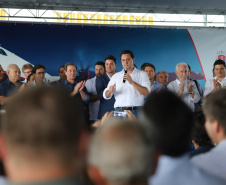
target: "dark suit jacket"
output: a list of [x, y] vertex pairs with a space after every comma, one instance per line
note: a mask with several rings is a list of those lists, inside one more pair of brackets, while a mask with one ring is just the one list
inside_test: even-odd
[[107, 74], [105, 72], [105, 74], [101, 76], [96, 79], [96, 90], [100, 100], [99, 110], [97, 119], [101, 119], [103, 117], [106, 112], [110, 112], [114, 110], [114, 107], [115, 99], [113, 95], [112, 98], [108, 100], [104, 99], [103, 96], [103, 92], [106, 87], [107, 89], [107, 86], [110, 80]]

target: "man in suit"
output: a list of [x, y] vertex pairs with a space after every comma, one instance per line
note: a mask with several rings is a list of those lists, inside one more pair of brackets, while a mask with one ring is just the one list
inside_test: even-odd
[[105, 63], [101, 61], [98, 61], [95, 65], [95, 77], [92, 78], [87, 80], [85, 84], [87, 91], [90, 95], [89, 112], [90, 121], [88, 122], [92, 123], [97, 120], [97, 116], [98, 116], [100, 102], [99, 99], [96, 89], [96, 79], [101, 76], [104, 75], [105, 71]]
[[99, 110], [98, 114], [97, 119], [101, 119], [106, 112], [109, 112], [114, 110], [114, 106], [115, 100], [114, 96], [109, 100], [105, 100], [103, 97], [103, 92], [104, 90], [107, 86], [111, 78], [116, 72], [116, 70], [115, 70], [117, 65], [116, 63], [116, 59], [114, 56], [110, 55], [105, 58], [105, 68], [106, 72], [105, 74], [101, 76], [96, 79], [96, 90], [100, 100]]

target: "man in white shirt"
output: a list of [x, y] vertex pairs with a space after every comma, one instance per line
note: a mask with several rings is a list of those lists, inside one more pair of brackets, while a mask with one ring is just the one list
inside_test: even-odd
[[205, 97], [211, 93], [212, 93], [222, 88], [225, 88], [226, 86], [225, 68], [225, 62], [222, 60], [216, 60], [214, 64], [213, 74], [215, 74], [215, 77], [206, 82], [204, 92], [204, 97]]
[[45, 82], [45, 66], [43, 65], [38, 64], [34, 66], [33, 70], [35, 78], [35, 80], [31, 83], [33, 86], [40, 85], [49, 84]]
[[178, 96], [173, 93], [169, 91], [161, 91], [157, 93], [151, 93], [147, 99], [143, 107], [142, 112], [140, 116], [140, 121], [144, 126], [147, 133], [154, 147], [155, 153], [157, 154], [158, 162], [155, 174], [150, 177], [149, 182], [150, 185], [206, 185], [226, 184], [223, 181], [201, 170], [192, 164], [189, 159], [189, 156], [186, 154], [189, 148], [191, 139], [191, 133], [193, 128], [194, 120], [194, 116], [191, 110]]
[[150, 92], [150, 83], [147, 74], [144, 72], [136, 69], [133, 64], [135, 59], [134, 60], [134, 55], [132, 51], [130, 50], [123, 50], [120, 55], [123, 68], [123, 70], [113, 75], [107, 87], [103, 92], [103, 96], [105, 99], [109, 99], [114, 95], [116, 101], [115, 102], [114, 107], [116, 111], [120, 111], [129, 110], [137, 117], [138, 112], [141, 107], [144, 103], [144, 97], [148, 95]]
[[197, 88], [194, 82], [190, 80], [188, 80], [188, 74], [189, 70], [187, 64], [185, 63], [180, 63], [176, 65], [176, 71], [177, 79], [173, 81], [168, 84], [167, 89], [173, 92], [179, 96], [191, 109], [194, 113], [195, 109], [195, 103], [196, 103], [200, 100], [200, 96]]
[[214, 93], [215, 94], [210, 94], [204, 101], [204, 105], [203, 110], [206, 118], [205, 127], [207, 132], [213, 143], [216, 143], [216, 147], [204, 154], [198, 155], [194, 157], [191, 161], [193, 164], [209, 173], [225, 180], [226, 183], [226, 159], [225, 161], [226, 152], [226, 101], [225, 103], [226, 97], [226, 89], [222, 89]]
[[91, 94], [91, 100], [90, 98], [91, 103], [89, 103], [89, 109], [90, 123], [91, 123], [96, 120], [97, 120], [97, 117], [99, 109], [100, 102], [99, 98], [97, 94], [96, 87], [96, 78], [102, 76], [105, 72], [105, 63], [100, 61], [95, 64], [95, 77], [92, 78], [87, 80], [85, 84], [85, 86], [87, 90], [87, 92]]

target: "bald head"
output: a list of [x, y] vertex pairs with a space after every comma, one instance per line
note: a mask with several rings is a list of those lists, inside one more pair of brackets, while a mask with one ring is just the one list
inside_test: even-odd
[[168, 84], [168, 76], [169, 76], [167, 72], [163, 71], [159, 71], [161, 72], [157, 73], [157, 77], [156, 78], [157, 82], [161, 83], [162, 84], [166, 87]]
[[19, 67], [15, 64], [10, 64], [7, 68], [7, 73], [9, 80], [13, 83], [15, 83], [20, 80], [20, 72], [21, 74]]

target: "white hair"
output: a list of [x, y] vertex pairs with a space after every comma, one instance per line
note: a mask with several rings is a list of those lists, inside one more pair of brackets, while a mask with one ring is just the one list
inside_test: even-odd
[[9, 64], [7, 67], [7, 71], [10, 71], [13, 66], [19, 68], [16, 64]]
[[187, 73], [189, 71], [188, 66], [187, 64], [182, 62], [183, 63], [178, 63], [176, 66], [176, 73], [178, 70], [180, 69], [178, 69], [180, 65], [182, 65], [186, 67]]
[[[149, 141], [147, 138], [143, 128], [139, 123], [126, 121], [115, 121], [110, 123], [106, 123], [100, 131], [95, 134], [91, 141], [88, 157], [88, 162], [89, 164], [97, 167], [108, 181], [110, 183], [116, 185], [130, 184], [132, 182], [147, 182], [148, 178], [153, 171], [154, 165], [153, 151]], [[110, 130], [112, 134], [113, 132], [114, 137], [109, 136]]]

